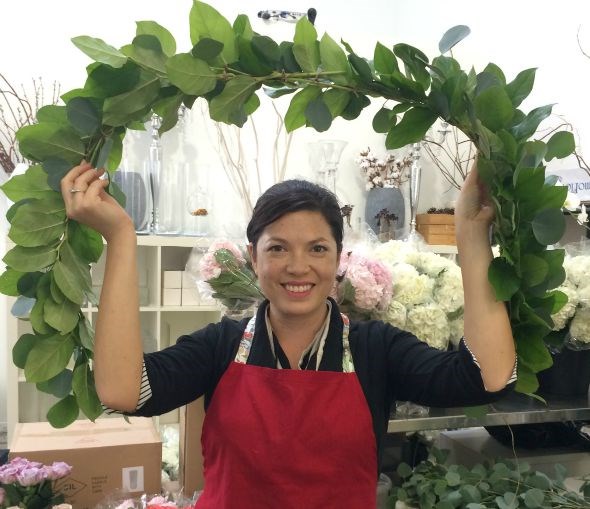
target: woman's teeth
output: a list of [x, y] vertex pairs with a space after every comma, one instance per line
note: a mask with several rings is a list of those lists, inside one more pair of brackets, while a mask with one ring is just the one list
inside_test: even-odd
[[288, 291], [296, 293], [301, 293], [309, 291], [312, 287], [312, 285], [311, 284], [301, 285], [294, 285], [286, 284], [285, 287]]

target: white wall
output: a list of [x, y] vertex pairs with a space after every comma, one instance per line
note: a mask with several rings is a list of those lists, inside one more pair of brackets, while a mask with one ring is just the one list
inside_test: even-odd
[[[443, 2], [432, 0], [372, 0], [351, 5], [339, 0], [296, 0], [255, 4], [241, 0], [215, 1], [217, 9], [231, 20], [240, 12], [248, 14], [255, 30], [279, 40], [291, 38], [295, 26], [287, 23], [265, 24], [255, 16], [259, 9], [274, 8], [304, 11], [312, 4], [318, 11], [316, 26], [321, 35], [325, 30], [336, 40], [343, 38], [361, 55], [371, 59], [376, 40], [388, 45], [404, 42], [414, 45], [432, 57], [436, 56], [438, 41], [447, 28], [457, 24], [467, 24], [473, 33], [456, 48], [454, 55], [466, 67], [474, 65], [479, 71], [491, 60], [504, 69], [509, 80], [525, 68], [538, 67], [535, 91], [522, 108], [527, 109], [549, 103], [557, 103], [553, 110], [575, 125], [581, 150], [590, 158], [590, 123], [587, 95], [590, 60], [583, 57], [577, 45], [576, 34], [581, 22], [581, 39], [586, 51], [590, 53], [590, 5], [583, 0], [564, 0], [558, 5], [553, 2], [534, 0], [507, 1], [501, 0], [475, 5], [474, 1], [454, 0]], [[188, 18], [191, 2], [187, 0], [103, 0], [99, 2], [56, 0], [45, 2], [33, 0], [4, 0], [2, 7], [3, 22], [0, 31], [0, 71], [13, 83], [29, 83], [32, 77], [42, 76], [46, 84], [58, 79], [65, 91], [82, 85], [89, 59], [72, 45], [68, 39], [77, 35], [90, 35], [101, 38], [116, 47], [131, 42], [135, 30], [134, 21], [152, 19], [167, 27], [176, 36], [179, 52], [190, 49]], [[295, 133], [287, 175], [310, 175], [305, 144], [311, 140], [335, 138], [349, 140], [341, 161], [338, 184], [338, 193], [342, 201], [355, 204], [355, 215], [364, 211], [365, 192], [354, 160], [359, 150], [369, 145], [379, 152], [383, 151], [384, 138], [372, 132], [370, 121], [379, 104], [375, 104], [354, 123], [336, 119], [330, 132], [319, 134], [309, 129]], [[201, 126], [194, 131], [194, 155], [197, 166], [214, 172], [220, 183], [212, 187], [212, 196], [224, 206], [218, 210], [215, 222], [220, 230], [222, 224], [241, 215], [240, 206], [230, 203], [218, 161], [207, 138], [215, 138]], [[420, 209], [443, 204], [453, 197], [438, 175], [426, 166]], [[268, 141], [274, 120], [268, 103], [258, 121], [261, 142]], [[4, 419], [3, 408], [3, 371], [0, 371], [0, 422]], [[0, 367], [3, 360], [5, 339], [0, 335]], [[267, 162], [271, 153], [266, 146], [261, 158]], [[558, 163], [565, 167], [574, 167], [573, 160]], [[142, 156], [135, 149], [134, 157]], [[171, 137], [166, 142], [172, 147]]]

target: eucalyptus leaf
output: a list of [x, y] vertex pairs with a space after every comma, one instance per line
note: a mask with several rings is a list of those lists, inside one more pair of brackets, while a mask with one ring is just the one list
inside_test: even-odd
[[105, 138], [101, 148], [95, 161], [91, 161], [94, 167], [98, 169], [104, 169], [107, 161], [110, 155], [114, 143], [113, 139], [109, 136], [110, 137]]
[[205, 61], [194, 57], [189, 54], [179, 54], [169, 59], [167, 63], [167, 70], [170, 81], [186, 94], [194, 95], [198, 96], [206, 94], [215, 88], [217, 77]]
[[73, 395], [68, 395], [63, 399], [54, 404], [47, 413], [47, 420], [54, 428], [64, 428], [73, 423], [78, 418], [79, 412], [79, 408], [75, 398]]
[[176, 51], [176, 43], [172, 34], [165, 28], [156, 22], [154, 21], [138, 21], [136, 24], [136, 35], [150, 35], [157, 38], [165, 55], [170, 56], [174, 55]]
[[376, 114], [373, 119], [372, 125], [375, 132], [382, 133], [387, 133], [395, 122], [395, 116], [392, 115], [392, 111], [386, 107], [382, 107]]
[[553, 363], [552, 358], [545, 344], [541, 338], [532, 336], [523, 341], [520, 341], [517, 345], [517, 353], [519, 354], [519, 358], [527, 360], [526, 364], [531, 368], [534, 366], [535, 371], [540, 371], [549, 368]]
[[510, 130], [511, 134], [518, 140], [527, 139], [535, 133], [541, 122], [551, 114], [553, 105], [546, 105], [532, 110], [522, 121], [512, 128]]
[[565, 231], [565, 219], [560, 209], [551, 208], [547, 209], [544, 209], [537, 213], [532, 222], [532, 227], [534, 235], [538, 242], [543, 245], [550, 245], [559, 241], [562, 237]]
[[399, 69], [396, 58], [392, 50], [378, 42], [375, 47], [374, 54], [374, 58], [373, 62], [375, 69], [379, 74], [387, 76], [399, 71]]
[[346, 107], [341, 114], [342, 118], [346, 120], [353, 120], [357, 118], [360, 114], [364, 108], [370, 105], [370, 101], [368, 97], [363, 95], [352, 95]]
[[44, 382], [37, 383], [37, 389], [43, 392], [54, 396], [61, 399], [69, 395], [72, 390], [72, 371], [68, 369], [65, 369], [54, 377]]
[[527, 394], [531, 394], [536, 392], [539, 386], [537, 378], [535, 374], [531, 369], [521, 362], [517, 366], [517, 380], [515, 390], [521, 393]]
[[230, 64], [234, 62], [238, 59], [238, 54], [235, 39], [235, 35], [231, 25], [218, 11], [211, 6], [197, 0], [194, 0], [189, 16], [190, 28], [190, 36], [193, 46], [197, 44], [202, 38], [209, 38], [220, 42], [224, 45], [220, 55], [222, 63]]
[[530, 286], [534, 286], [540, 284], [547, 276], [549, 269], [548, 263], [541, 257], [531, 254], [523, 255], [521, 264], [523, 281]]
[[348, 104], [351, 98], [352, 93], [346, 90], [336, 89], [330, 89], [323, 93], [321, 97], [328, 109], [332, 118], [336, 118], [338, 116], [342, 113]]
[[127, 57], [115, 48], [107, 44], [101, 39], [85, 36], [79, 36], [71, 39], [74, 45], [95, 61], [103, 63], [115, 68], [120, 68], [126, 63]]
[[353, 53], [349, 53], [348, 58], [350, 64], [364, 83], [371, 83], [373, 80], [373, 75], [371, 69], [367, 60]]
[[447, 30], [441, 39], [439, 43], [439, 50], [442, 55], [447, 52], [451, 49], [457, 44], [469, 35], [471, 31], [469, 27], [465, 25], [457, 25]]
[[74, 370], [72, 384], [72, 388], [80, 409], [92, 422], [103, 413], [102, 406], [97, 395], [93, 375], [88, 364], [84, 363], [77, 366]]
[[52, 378], [65, 369], [74, 351], [74, 342], [71, 335], [53, 335], [55, 336], [40, 338], [35, 344], [28, 354], [24, 370], [27, 382], [43, 382]]

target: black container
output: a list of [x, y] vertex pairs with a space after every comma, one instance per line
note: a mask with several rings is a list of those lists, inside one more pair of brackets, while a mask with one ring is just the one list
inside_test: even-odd
[[577, 351], [565, 348], [560, 352], [552, 353], [553, 365], [548, 369], [538, 373], [539, 387], [538, 393], [542, 396], [543, 394], [555, 396], [587, 396], [590, 383], [590, 349]]

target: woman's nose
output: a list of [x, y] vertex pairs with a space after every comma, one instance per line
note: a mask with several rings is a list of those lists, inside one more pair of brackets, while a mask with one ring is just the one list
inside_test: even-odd
[[309, 268], [309, 262], [305, 254], [295, 253], [291, 253], [288, 260], [287, 269], [288, 272], [298, 274], [307, 272]]

